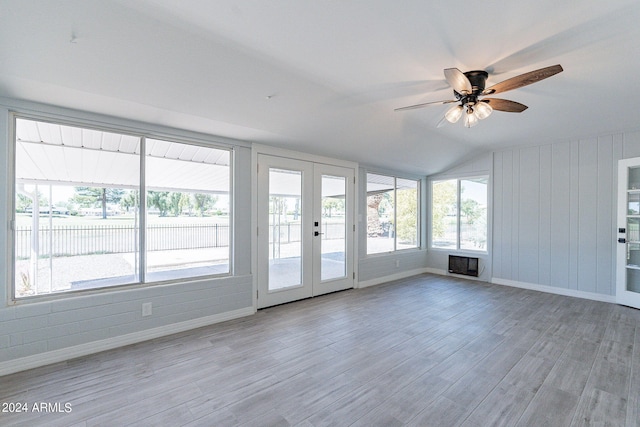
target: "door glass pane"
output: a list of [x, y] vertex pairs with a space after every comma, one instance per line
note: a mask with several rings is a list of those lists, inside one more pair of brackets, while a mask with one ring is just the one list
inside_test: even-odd
[[339, 177], [323, 175], [321, 180], [322, 204], [322, 216], [320, 224], [321, 240], [321, 280], [328, 280], [338, 278], [342, 278], [346, 276], [346, 218], [345, 213], [346, 181], [346, 177]]
[[636, 215], [640, 214], [640, 193], [636, 192], [629, 192], [628, 196], [627, 215]]
[[640, 215], [640, 168], [636, 167], [632, 167], [628, 169], [627, 198], [627, 240], [626, 269], [626, 287], [628, 291], [633, 292], [640, 293], [640, 218], [637, 216]]
[[627, 239], [629, 242], [640, 243], [640, 218], [636, 217], [627, 217]]
[[630, 190], [640, 190], [640, 167], [633, 167], [628, 169], [628, 185], [627, 189]]
[[636, 267], [640, 268], [640, 243], [627, 243], [627, 260], [626, 265], [629, 266]]
[[640, 293], [640, 270], [633, 268], [627, 268], [627, 290], [631, 292]]
[[303, 215], [302, 208], [302, 172], [282, 169], [270, 168], [269, 173], [269, 271], [268, 290], [275, 290], [302, 285], [302, 238], [301, 227]]
[[640, 183], [640, 175], [638, 174], [639, 168], [629, 168], [629, 187], [627, 209], [627, 245], [626, 268], [626, 287], [629, 292], [640, 292], [640, 220], [637, 216], [640, 212], [640, 194], [636, 192]]

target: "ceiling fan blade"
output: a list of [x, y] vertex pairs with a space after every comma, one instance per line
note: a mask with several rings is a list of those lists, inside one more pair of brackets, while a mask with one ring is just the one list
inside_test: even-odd
[[563, 68], [558, 64], [522, 74], [518, 76], [511, 78], [496, 84], [484, 90], [482, 94], [487, 95], [500, 93], [515, 89], [535, 83], [559, 73], [563, 71]]
[[449, 122], [445, 119], [447, 118], [443, 116], [439, 121], [436, 126], [436, 128], [440, 128], [446, 125]]
[[440, 104], [446, 104], [458, 102], [457, 100], [447, 100], [443, 101], [437, 101], [418, 104], [394, 109], [394, 111], [401, 111], [420, 108], [431, 105]]
[[520, 113], [528, 108], [526, 105], [513, 101], [502, 99], [489, 98], [491, 99], [484, 99], [480, 102], [488, 103], [493, 109], [498, 111]]
[[449, 68], [444, 70], [444, 74], [447, 81], [452, 88], [457, 92], [461, 94], [471, 94], [473, 89], [471, 83], [465, 74], [456, 68]]

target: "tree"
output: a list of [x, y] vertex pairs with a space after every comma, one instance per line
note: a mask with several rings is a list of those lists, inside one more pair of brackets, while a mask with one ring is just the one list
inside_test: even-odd
[[457, 180], [449, 180], [447, 181], [434, 182], [432, 189], [432, 231], [434, 237], [443, 237], [447, 228], [446, 219], [452, 212], [456, 205], [457, 195]]
[[139, 191], [135, 190], [129, 192], [121, 198], [120, 202], [120, 206], [128, 212], [130, 208], [134, 207], [138, 207], [140, 202]]
[[182, 213], [186, 207], [187, 209], [190, 204], [190, 198], [188, 194], [179, 192], [171, 192], [168, 196], [169, 205], [171, 214], [176, 217], [182, 214]]
[[205, 211], [211, 208], [217, 201], [217, 197], [209, 194], [195, 193], [192, 195], [193, 201], [193, 205], [196, 211], [196, 216], [203, 216]]
[[[33, 208], [33, 198], [23, 193], [16, 193], [16, 212], [26, 212], [28, 208]], [[43, 196], [42, 192], [38, 191], [39, 206], [47, 206], [49, 202], [47, 198]]]
[[344, 199], [338, 198], [332, 198], [326, 197], [322, 199], [322, 207], [324, 212], [324, 216], [331, 218], [334, 211], [340, 212], [344, 212]]
[[400, 242], [410, 244], [417, 244], [418, 205], [417, 201], [418, 198], [416, 189], [398, 189], [396, 192], [396, 235]]
[[461, 213], [465, 216], [467, 224], [472, 225], [482, 214], [482, 210], [479, 204], [476, 200], [472, 199], [465, 199], [461, 201]]
[[379, 207], [383, 199], [383, 194], [377, 193], [379, 194], [374, 194], [367, 197], [367, 233], [369, 237], [377, 237], [381, 235], [383, 231], [380, 221]]
[[170, 209], [169, 192], [148, 191], [147, 198], [147, 207], [154, 207], [158, 209], [160, 217], [165, 217]]
[[120, 202], [125, 192], [123, 189], [113, 188], [81, 187], [75, 187], [76, 194], [72, 197], [72, 201], [84, 207], [97, 207], [101, 206], [102, 210], [102, 218], [106, 220], [107, 214], [107, 204], [112, 203], [116, 204]]

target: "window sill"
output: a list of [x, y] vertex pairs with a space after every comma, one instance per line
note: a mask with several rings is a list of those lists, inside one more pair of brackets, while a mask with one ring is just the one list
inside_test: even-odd
[[489, 255], [489, 251], [485, 250], [458, 249], [442, 248], [438, 248], [432, 247], [428, 249], [430, 250], [428, 251], [438, 252], [444, 252], [454, 254], [460, 254], [467, 255], [465, 254], [474, 255]]

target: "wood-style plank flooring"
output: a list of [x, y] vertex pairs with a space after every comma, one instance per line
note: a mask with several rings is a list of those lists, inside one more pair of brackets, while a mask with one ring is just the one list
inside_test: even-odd
[[370, 288], [341, 292], [259, 311], [256, 315], [0, 378], [0, 402], [55, 403], [71, 405], [71, 413], [0, 413], [0, 425], [49, 426], [292, 426], [404, 426], [577, 426], [581, 425], [640, 426], [640, 311], [621, 306], [434, 275], [422, 275]]

